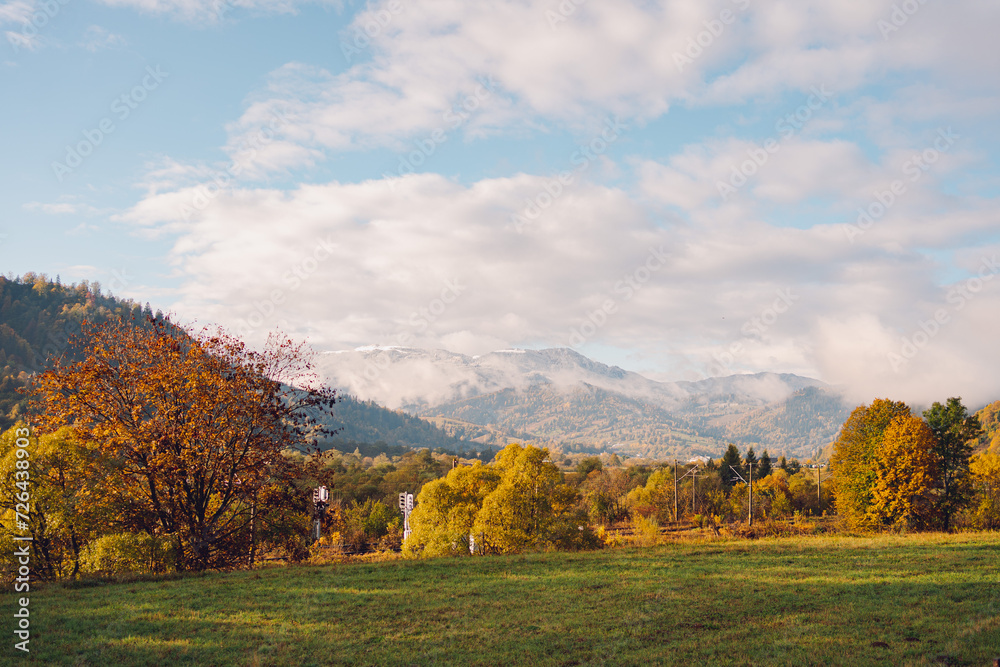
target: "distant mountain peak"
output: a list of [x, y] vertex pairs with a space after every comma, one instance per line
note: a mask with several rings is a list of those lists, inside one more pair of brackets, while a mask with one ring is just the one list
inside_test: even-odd
[[764, 443], [764, 447], [797, 454], [825, 444], [842, 422], [843, 407], [835, 393], [821, 381], [786, 373], [763, 372], [676, 382], [658, 382], [622, 368], [595, 361], [570, 348], [523, 349], [507, 348], [473, 356], [442, 350], [370, 345], [320, 356], [316, 364], [329, 383], [359, 398], [427, 417], [452, 420], [500, 430], [521, 437], [602, 443], [627, 441], [632, 449], [645, 447], [672, 455], [709, 454], [724, 441]]

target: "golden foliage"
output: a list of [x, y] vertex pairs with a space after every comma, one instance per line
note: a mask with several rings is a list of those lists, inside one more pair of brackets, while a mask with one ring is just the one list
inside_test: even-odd
[[221, 332], [194, 335], [167, 322], [154, 321], [149, 329], [122, 320], [98, 326], [84, 325], [81, 335], [73, 342], [85, 351], [83, 362], [58, 363], [35, 379], [31, 404], [42, 432], [70, 426], [77, 442], [114, 463], [121, 494], [131, 499], [131, 511], [148, 532], [174, 537], [179, 568], [228, 567], [238, 562], [248, 540], [251, 521], [258, 516], [257, 495], [284, 464], [282, 449], [307, 447], [316, 430], [315, 411], [333, 406], [333, 391], [321, 389], [290, 389], [283, 383], [316, 386], [304, 348], [273, 336], [265, 352], [251, 351], [238, 339]]
[[910, 416], [910, 410], [906, 403], [877, 398], [870, 406], [860, 406], [853, 411], [843, 426], [834, 447], [831, 463], [836, 489], [835, 502], [837, 511], [851, 527], [871, 527], [871, 517], [867, 511], [872, 504], [876, 475], [876, 461], [878, 457], [885, 431], [894, 418]]
[[875, 480], [872, 493], [872, 501], [867, 514], [872, 524], [916, 528], [928, 527], [933, 518], [933, 500], [931, 493], [938, 470], [934, 450], [936, 439], [927, 424], [919, 418], [911, 416], [897, 416], [885, 431], [879, 454], [875, 461]]

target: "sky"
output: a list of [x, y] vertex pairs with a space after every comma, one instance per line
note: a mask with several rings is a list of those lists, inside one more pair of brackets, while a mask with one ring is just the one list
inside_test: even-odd
[[996, 333], [1000, 310], [1000, 153], [999, 4], [970, 0], [717, 0], [578, 0], [307, 2], [296, 0], [0, 0], [0, 212], [0, 266], [5, 274], [43, 273], [66, 282], [98, 281], [104, 291], [154, 306], [189, 324], [223, 326], [257, 346], [276, 328], [323, 351], [393, 345], [478, 354], [505, 348], [571, 347], [592, 358], [667, 381], [766, 371], [799, 373], [835, 384], [860, 401], [882, 396], [924, 403], [961, 395], [971, 406], [1000, 398]]

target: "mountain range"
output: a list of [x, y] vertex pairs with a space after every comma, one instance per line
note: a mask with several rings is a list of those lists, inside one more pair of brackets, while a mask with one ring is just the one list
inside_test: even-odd
[[[488, 453], [512, 441], [533, 442], [580, 452], [614, 451], [660, 459], [719, 455], [728, 442], [767, 450], [772, 454], [814, 458], [819, 450], [832, 441], [852, 408], [835, 389], [817, 380], [790, 374], [763, 373], [711, 378], [694, 382], [659, 382], [620, 368], [596, 362], [570, 349], [502, 350], [475, 357], [437, 350], [369, 346], [351, 350], [316, 354], [316, 368], [341, 395], [330, 423], [339, 433], [322, 445], [371, 452], [422, 447], [452, 451]], [[150, 307], [102, 293], [99, 283], [62, 284], [31, 272], [21, 277], [0, 276], [0, 431], [22, 418], [28, 402], [19, 390], [55, 356], [76, 354], [68, 343], [85, 319], [95, 324], [121, 318], [141, 326], [154, 315]], [[985, 433], [977, 448], [1000, 452], [1000, 404], [999, 400], [978, 411]]]
[[615, 450], [634, 455], [660, 458], [717, 455], [727, 442], [768, 449], [770, 453], [810, 458], [834, 438], [851, 408], [833, 388], [818, 380], [790, 374], [763, 373], [710, 378], [698, 381], [663, 382], [595, 361], [569, 348], [533, 350], [510, 349], [477, 356], [414, 348], [367, 346], [353, 350], [319, 353], [315, 365], [328, 382], [349, 394], [428, 419], [445, 430], [469, 438], [476, 428], [483, 429], [478, 441], [493, 444], [507, 438], [552, 443], [577, 451]]

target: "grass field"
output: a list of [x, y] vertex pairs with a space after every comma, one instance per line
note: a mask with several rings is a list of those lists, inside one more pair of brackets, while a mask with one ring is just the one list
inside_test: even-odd
[[[1000, 535], [995, 534], [888, 536], [868, 538], [819, 537], [694, 543], [593, 552], [282, 568], [84, 587], [51, 586], [31, 593], [31, 663], [50, 665], [324, 665], [331, 664], [614, 665], [618, 664], [903, 665], [939, 664], [991, 666], [1000, 652]], [[6, 595], [2, 614], [11, 624], [14, 596]], [[13, 637], [7, 630], [6, 662], [14, 663]]]

